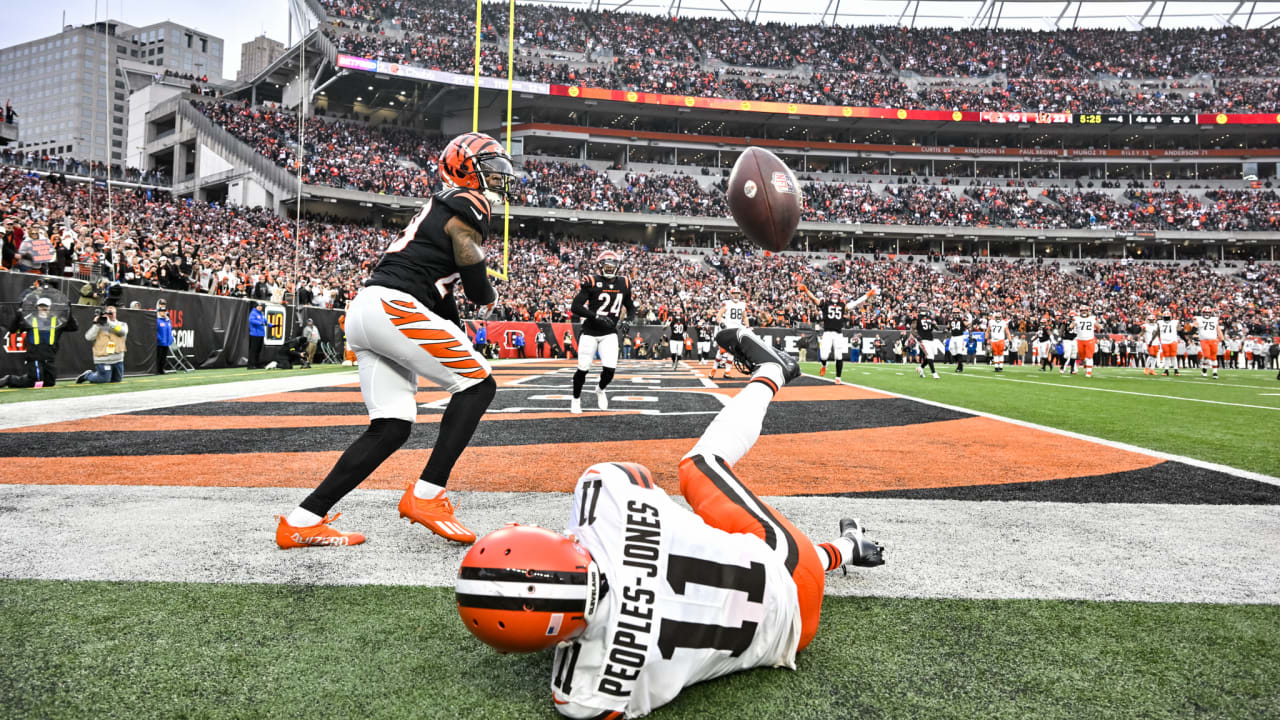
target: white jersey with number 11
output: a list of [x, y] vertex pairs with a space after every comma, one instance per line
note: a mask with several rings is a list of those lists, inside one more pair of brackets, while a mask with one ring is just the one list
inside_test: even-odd
[[552, 669], [553, 700], [559, 713], [574, 718], [594, 717], [606, 711], [621, 711], [629, 717], [642, 716], [671, 701], [685, 686], [753, 667], [793, 667], [802, 628], [796, 584], [775, 551], [756, 535], [728, 533], [707, 525], [698, 515], [676, 504], [661, 488], [641, 486], [612, 462], [591, 466], [578, 482], [568, 532], [587, 548], [608, 583], [608, 591], [581, 637], [558, 646]]

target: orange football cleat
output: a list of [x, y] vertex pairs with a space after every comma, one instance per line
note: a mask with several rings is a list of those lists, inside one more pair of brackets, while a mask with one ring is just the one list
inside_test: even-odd
[[442, 492], [439, 497], [431, 499], [418, 498], [413, 494], [414, 486], [412, 482], [400, 500], [398, 508], [401, 517], [409, 519], [413, 523], [419, 523], [433, 532], [447, 539], [466, 544], [474, 543], [478, 537], [473, 531], [463, 525], [456, 519], [451, 501]]
[[365, 536], [360, 533], [345, 533], [328, 526], [340, 516], [341, 512], [325, 517], [318, 525], [305, 527], [290, 526], [284, 516], [278, 516], [279, 522], [276, 533], [276, 543], [282, 549], [324, 546], [342, 546], [357, 545], [365, 542]]

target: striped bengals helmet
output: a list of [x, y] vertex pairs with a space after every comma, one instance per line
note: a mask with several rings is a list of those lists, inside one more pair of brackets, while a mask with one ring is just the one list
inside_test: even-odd
[[492, 192], [508, 198], [513, 197], [515, 176], [510, 156], [494, 138], [484, 133], [466, 133], [456, 137], [444, 148], [439, 158], [439, 168], [446, 185]]
[[467, 629], [479, 639], [502, 653], [539, 651], [575, 637], [584, 629], [598, 602], [602, 577], [589, 552], [573, 539], [536, 526], [523, 526], [512, 523], [479, 539], [464, 556], [455, 590], [458, 612]]
[[596, 259], [596, 263], [599, 267], [602, 275], [607, 278], [611, 278], [615, 277], [620, 265], [620, 260], [619, 256], [616, 252], [609, 250], [600, 252]]

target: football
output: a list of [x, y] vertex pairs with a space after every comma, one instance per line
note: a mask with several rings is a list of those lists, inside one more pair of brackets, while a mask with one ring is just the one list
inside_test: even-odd
[[797, 228], [803, 208], [803, 200], [800, 186], [791, 170], [773, 153], [758, 147], [749, 147], [737, 160], [730, 175], [727, 193], [728, 204], [732, 217], [742, 231], [754, 243], [765, 250], [780, 251], [787, 247]]

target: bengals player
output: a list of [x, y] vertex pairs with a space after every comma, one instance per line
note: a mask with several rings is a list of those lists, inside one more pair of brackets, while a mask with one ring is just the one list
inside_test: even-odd
[[429, 461], [416, 482], [410, 483], [399, 503], [399, 514], [450, 540], [472, 544], [477, 536], [457, 520], [445, 490], [449, 474], [497, 391], [488, 363], [473, 347], [460, 322], [455, 296], [457, 285], [486, 316], [498, 298], [487, 277], [483, 243], [489, 232], [491, 202], [511, 196], [515, 176], [509, 156], [492, 136], [468, 132], [453, 139], [440, 154], [439, 166], [447, 188], [433, 194], [396, 241], [387, 247], [368, 280], [347, 308], [346, 336], [357, 357], [361, 390], [371, 420], [368, 429], [347, 449], [321, 484], [288, 517], [280, 517], [275, 539], [281, 548], [362, 544], [363, 534], [340, 532], [329, 525], [340, 514], [328, 515], [329, 510], [408, 440], [416, 417], [418, 377], [425, 377], [451, 393]]
[[797, 361], [774, 349], [744, 327], [718, 332], [716, 341], [752, 372], [749, 382], [722, 409], [678, 466], [681, 493], [691, 510], [671, 499], [644, 466], [628, 462], [602, 462], [588, 467], [576, 484], [566, 536], [534, 526], [509, 525], [482, 538], [463, 558], [455, 588], [459, 618], [477, 638], [501, 652], [534, 652], [555, 647], [551, 686], [554, 708], [565, 717], [611, 719], [640, 717], [672, 701], [687, 685], [755, 667], [796, 667], [795, 658], [818, 633], [826, 573], [849, 565], [872, 567], [884, 564], [884, 547], [865, 537], [865, 529], [857, 519], [840, 520], [840, 535], [830, 542], [814, 543], [783, 515], [756, 496], [732, 469], [757, 440], [768, 408], [779, 387], [801, 375]]
[[577, 367], [573, 380], [572, 414], [581, 414], [581, 395], [592, 360], [599, 353], [602, 369], [596, 392], [597, 405], [600, 410], [609, 410], [605, 391], [614, 376], [617, 365], [619, 341], [618, 333], [629, 334], [629, 326], [623, 318], [623, 310], [630, 317], [635, 317], [636, 311], [628, 279], [618, 276], [620, 258], [614, 251], [604, 251], [595, 259], [600, 273], [582, 277], [580, 288], [571, 305], [573, 315], [582, 319], [582, 328], [578, 350]]
[[847, 301], [842, 290], [836, 286], [832, 288], [827, 299], [821, 298], [803, 285], [799, 285], [798, 290], [817, 306], [823, 331], [819, 339], [820, 376], [826, 376], [828, 359], [834, 355], [835, 363], [835, 384], [841, 384], [844, 361], [849, 355], [849, 342], [843, 331], [849, 323], [853, 310], [875, 295], [876, 291], [874, 287], [854, 301]]

